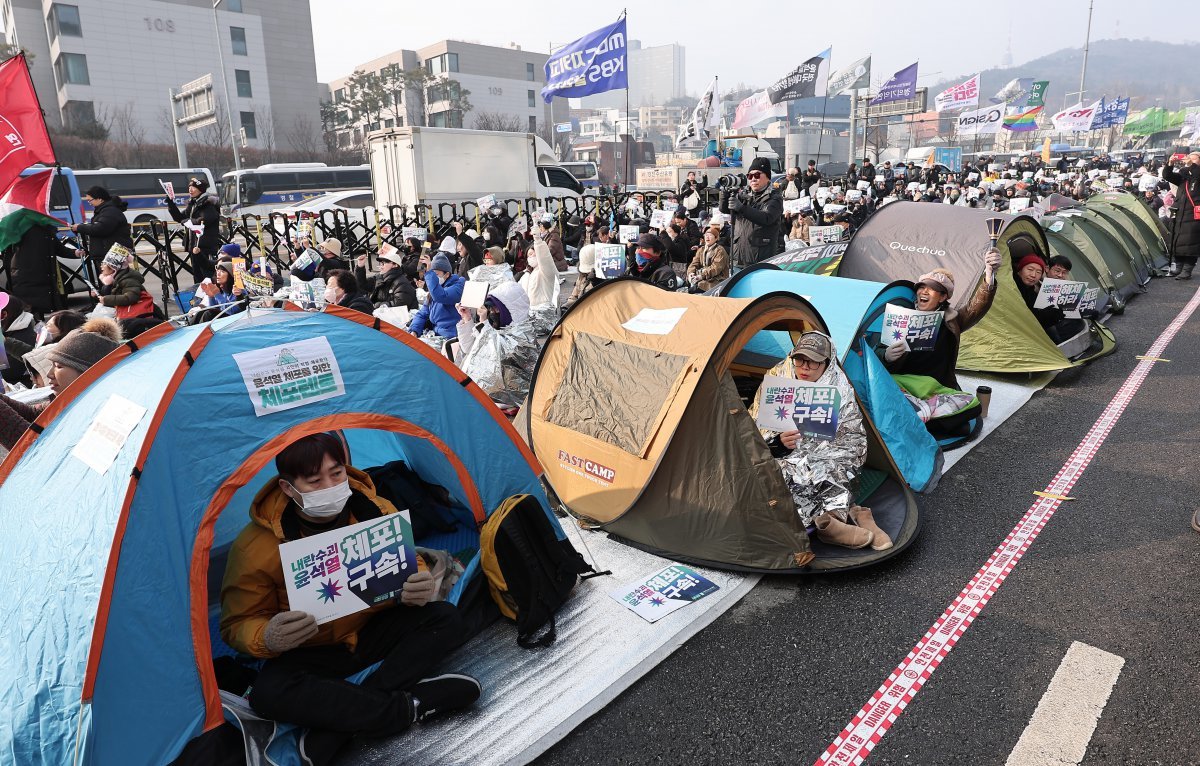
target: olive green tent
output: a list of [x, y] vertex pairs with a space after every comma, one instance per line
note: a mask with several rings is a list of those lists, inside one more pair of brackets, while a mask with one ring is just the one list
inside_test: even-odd
[[1124, 274], [1131, 274], [1138, 292], [1143, 292], [1150, 279], [1149, 271], [1143, 260], [1127, 246], [1122, 237], [1107, 220], [1092, 213], [1080, 210], [1073, 210], [1060, 213], [1074, 222], [1101, 252], [1104, 259], [1109, 265], [1115, 280], [1121, 279]]
[[1084, 207], [1083, 214], [1103, 220], [1116, 232], [1122, 244], [1129, 252], [1133, 260], [1142, 266], [1149, 275], [1159, 274], [1162, 270], [1155, 263], [1154, 255], [1150, 246], [1150, 241], [1145, 238], [1133, 219], [1119, 208], [1104, 204], [1089, 204]]
[[1115, 212], [1127, 217], [1138, 234], [1139, 241], [1149, 252], [1149, 263], [1154, 270], [1165, 273], [1166, 268], [1170, 261], [1166, 244], [1169, 233], [1162, 221], [1144, 201], [1134, 195], [1123, 192], [1108, 192], [1088, 199], [1087, 207], [1106, 210], [1112, 208]]
[[1052, 254], [1068, 256], [1074, 266], [1085, 259], [1097, 274], [1101, 284], [1110, 293], [1111, 311], [1118, 313], [1123, 311], [1129, 300], [1143, 289], [1137, 284], [1135, 274], [1125, 254], [1110, 245], [1110, 240], [1101, 237], [1099, 246], [1079, 224], [1077, 216], [1047, 215], [1040, 220], [1050, 245]]
[[1067, 257], [1071, 262], [1071, 275], [1074, 280], [1087, 282], [1089, 289], [1094, 288], [1099, 290], [1096, 306], [1095, 317], [1102, 317], [1109, 313], [1118, 313], [1123, 310], [1125, 304], [1119, 298], [1109, 270], [1102, 260], [1098, 260], [1099, 266], [1061, 232], [1066, 224], [1055, 226], [1060, 219], [1055, 216], [1043, 216], [1041, 223], [1053, 255]]
[[983, 256], [989, 245], [987, 219], [998, 218], [1004, 222], [996, 245], [1004, 256], [997, 278], [999, 287], [992, 307], [980, 322], [963, 334], [958, 361], [958, 369], [1001, 373], [1061, 370], [1111, 351], [1115, 346], [1111, 338], [1082, 325], [1081, 335], [1063, 343], [1073, 360], [1051, 340], [1026, 305], [1013, 279], [1013, 264], [1031, 251], [1047, 258], [1052, 252], [1040, 225], [1031, 217], [993, 213], [958, 206], [900, 201], [881, 208], [862, 225], [851, 240], [841, 262], [837, 276], [888, 283], [902, 279], [913, 280], [937, 267], [946, 268], [954, 274], [956, 287], [952, 302], [954, 308], [964, 308], [985, 274]]

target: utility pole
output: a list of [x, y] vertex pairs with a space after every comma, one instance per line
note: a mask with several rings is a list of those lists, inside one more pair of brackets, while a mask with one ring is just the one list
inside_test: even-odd
[[225, 64], [223, 56], [223, 46], [217, 13], [217, 9], [222, 0], [213, 0], [212, 8], [217, 51], [221, 73], [222, 86], [227, 108], [230, 134], [235, 170], [240, 171], [241, 167], [240, 153], [238, 147], [237, 132], [234, 125], [234, 110], [229, 94]]
[[1094, 0], [1089, 0], [1089, 7], [1087, 27], [1087, 31], [1085, 39], [1085, 45], [1083, 54], [1083, 58], [1080, 87], [1080, 97], [1082, 100], [1082, 94], [1086, 92], [1085, 87], [1087, 65], [1090, 42], [1090, 27], [1091, 25]]

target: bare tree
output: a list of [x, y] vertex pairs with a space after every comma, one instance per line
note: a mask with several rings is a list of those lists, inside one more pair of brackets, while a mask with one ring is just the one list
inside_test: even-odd
[[253, 111], [255, 122], [256, 139], [260, 150], [267, 162], [276, 162], [276, 142], [274, 118], [271, 109], [259, 106], [255, 106]]
[[292, 151], [296, 152], [302, 155], [315, 158], [321, 153], [321, 143], [314, 125], [314, 121], [307, 114], [296, 117], [288, 128], [284, 130], [282, 136]]
[[473, 121], [473, 128], [480, 130], [486, 130], [510, 132], [524, 132], [527, 127], [519, 116], [506, 113], [482, 111], [474, 113]]

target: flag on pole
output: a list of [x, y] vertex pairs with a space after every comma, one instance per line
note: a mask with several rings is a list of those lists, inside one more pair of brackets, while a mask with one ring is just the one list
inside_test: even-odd
[[551, 55], [544, 66], [546, 85], [540, 90], [544, 103], [550, 103], [554, 96], [576, 98], [629, 87], [626, 60], [626, 19], [623, 17], [614, 23], [571, 42]]
[[1059, 112], [1052, 117], [1052, 122], [1056, 131], [1082, 132], [1091, 130], [1100, 102], [1098, 100], [1089, 105], [1085, 106], [1080, 102]]
[[1013, 106], [1024, 106], [1027, 97], [1034, 82], [1033, 78], [1015, 78], [1008, 83], [990, 99], [992, 103], [1008, 103]]
[[807, 60], [769, 87], [768, 91], [771, 102], [775, 103], [802, 98], [826, 96], [828, 81], [828, 67], [832, 48], [826, 50]]
[[711, 129], [719, 126], [721, 117], [719, 97], [717, 91], [717, 78], [714, 78], [694, 108], [691, 118], [681, 124], [675, 143], [676, 148], [690, 139], [701, 137], [707, 139], [711, 133]]
[[1038, 129], [1038, 125], [1037, 121], [1038, 117], [1044, 110], [1044, 106], [1038, 106], [1024, 110], [1019, 110], [1016, 112], [1005, 116], [1003, 122], [1003, 127], [1008, 130], [1015, 132], [1026, 132]]
[[918, 62], [896, 72], [868, 104], [872, 105], [910, 99], [915, 96], [918, 67]]
[[1048, 88], [1049, 81], [1036, 81], [1031, 84], [1023, 104], [1010, 103], [1009, 106], [1023, 106], [1027, 109], [1044, 106], [1044, 102], [1045, 94]]
[[1103, 98], [1101, 100], [1096, 120], [1093, 125], [1093, 129], [1102, 129], [1124, 124], [1128, 116], [1129, 99], [1118, 97], [1110, 102]]
[[1004, 107], [997, 105], [989, 105], [977, 110], [963, 112], [958, 115], [956, 123], [957, 134], [961, 136], [984, 135], [997, 133], [1003, 123]]
[[31, 173], [25, 176], [18, 176], [0, 197], [0, 250], [6, 249], [18, 243], [22, 236], [35, 225], [65, 226], [66, 223], [55, 218], [49, 213], [49, 204], [52, 182], [57, 171], [53, 167]]
[[1185, 140], [1193, 142], [1200, 138], [1200, 107], [1190, 107], [1186, 110], [1180, 130], [1180, 137], [1181, 141]]
[[0, 134], [3, 138], [0, 142], [0, 188], [8, 188], [24, 169], [38, 163], [52, 165], [57, 162], [24, 55], [18, 55], [0, 64]]
[[770, 118], [786, 117], [786, 104], [771, 104], [768, 92], [764, 90], [756, 93], [745, 99], [738, 105], [732, 126], [735, 131], [751, 127], [756, 124]]
[[935, 110], [939, 112], [951, 109], [957, 109], [969, 106], [978, 106], [980, 73], [962, 83], [953, 86], [938, 94], [935, 98]]
[[834, 73], [829, 79], [826, 93], [830, 97], [835, 97], [847, 90], [865, 88], [869, 87], [871, 70], [871, 56], [867, 56]]

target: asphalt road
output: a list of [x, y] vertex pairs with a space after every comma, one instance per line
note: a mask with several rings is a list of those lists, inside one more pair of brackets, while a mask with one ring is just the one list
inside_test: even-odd
[[[1154, 340], [1194, 295], [1198, 284], [1159, 279], [1110, 324], [1120, 342], [1116, 353], [1079, 370], [1065, 372], [951, 470], [934, 493], [921, 499], [925, 530], [908, 552], [879, 568], [832, 577], [766, 578], [746, 598], [535, 762], [541, 766], [604, 764], [812, 764], [966, 584], [1063, 465]], [[1072, 492], [994, 597], [867, 759], [868, 764], [1005, 764], [1072, 642], [1078, 641], [1122, 657], [1125, 662], [1085, 753], [1083, 764], [1200, 765], [1198, 622], [1200, 537], [1188, 524], [1198, 502], [1200, 421], [1193, 399], [1200, 368], [1200, 312], [1181, 330], [1151, 373]]]

